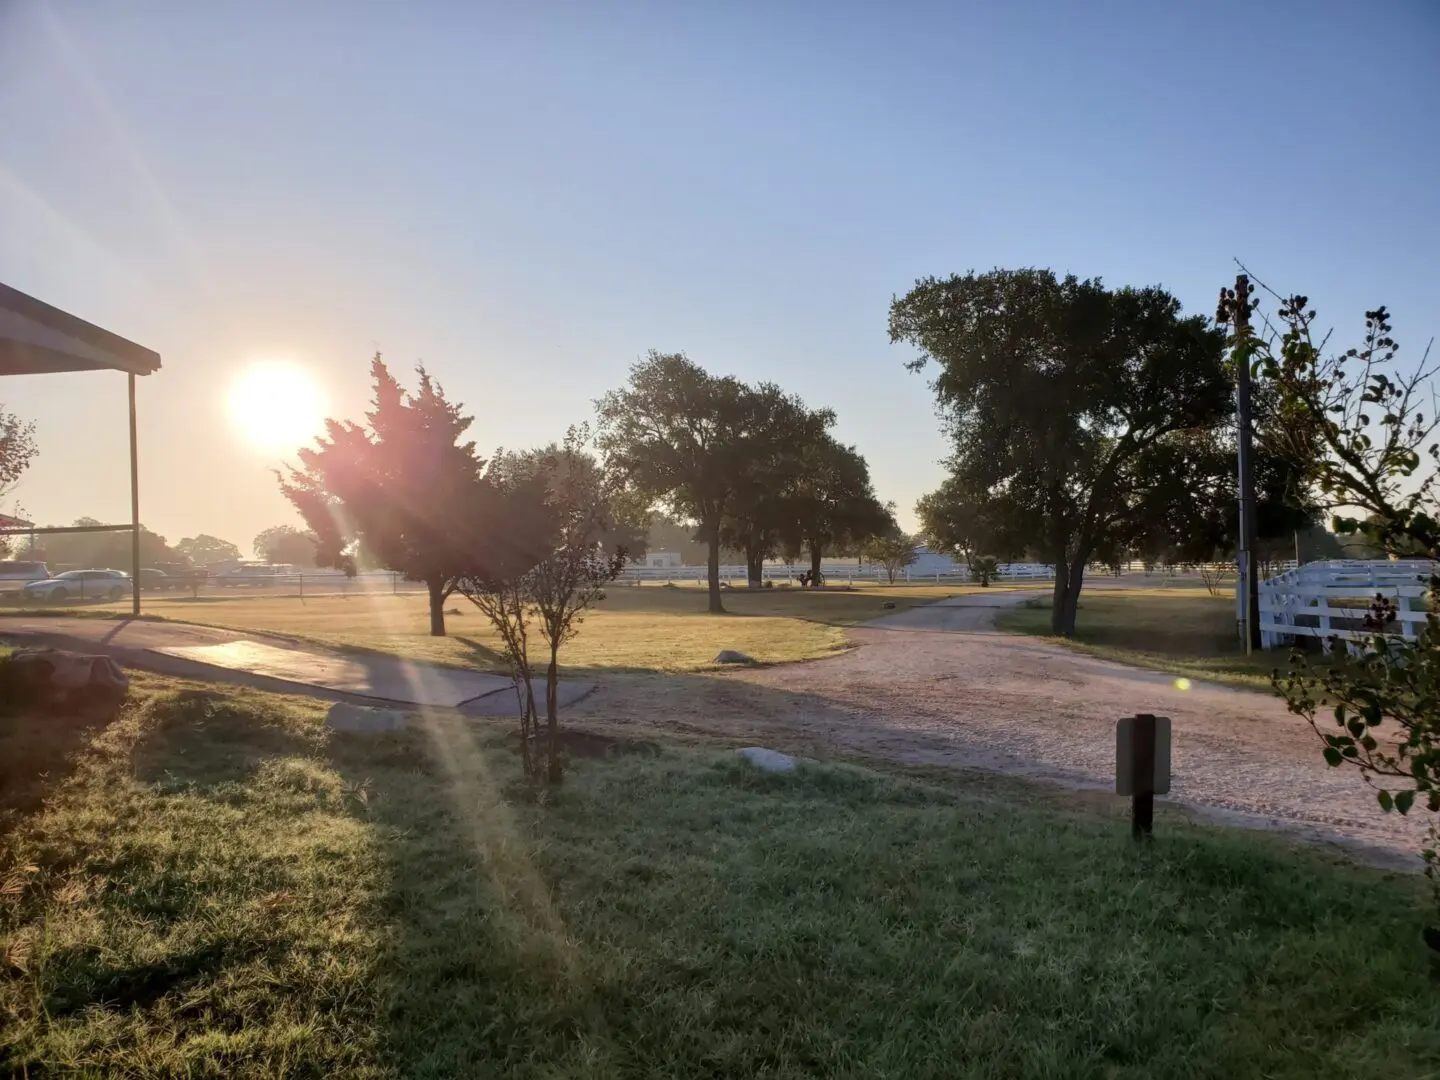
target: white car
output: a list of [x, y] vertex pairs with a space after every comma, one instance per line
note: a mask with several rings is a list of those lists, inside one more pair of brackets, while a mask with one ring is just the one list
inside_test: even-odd
[[0, 561], [0, 589], [19, 589], [31, 582], [48, 579], [50, 575], [46, 563], [35, 561], [7, 561]]
[[119, 600], [132, 592], [131, 577], [124, 572], [106, 569], [71, 570], [41, 581], [34, 581], [24, 587], [21, 594], [26, 601], [64, 602], [71, 600]]
[[242, 563], [222, 573], [212, 576], [211, 581], [218, 585], [230, 587], [241, 586], [254, 586], [288, 584], [299, 574], [298, 567], [288, 564]]

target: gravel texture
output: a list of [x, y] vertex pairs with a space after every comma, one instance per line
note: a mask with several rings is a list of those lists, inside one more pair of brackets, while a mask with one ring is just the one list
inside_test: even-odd
[[856, 648], [825, 660], [707, 676], [622, 680], [605, 687], [575, 714], [619, 723], [636, 722], [726, 735], [816, 754], [877, 756], [908, 764], [992, 770], [1087, 788], [1113, 788], [1115, 722], [1120, 716], [1150, 711], [1173, 719], [1171, 801], [1229, 823], [1284, 830], [1311, 841], [1337, 845], [1371, 862], [1416, 867], [1427, 813], [1405, 818], [1381, 812], [1373, 792], [1354, 769], [1327, 767], [1315, 732], [1276, 697], [1197, 682], [1182, 691], [1171, 676], [1098, 660], [1036, 639], [994, 632], [994, 611], [1035, 594], [1010, 592], [957, 598], [895, 614], [850, 632]]

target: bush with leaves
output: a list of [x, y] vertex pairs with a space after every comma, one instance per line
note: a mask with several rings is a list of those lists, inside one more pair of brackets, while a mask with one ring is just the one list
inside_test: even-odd
[[[918, 542], [916, 538], [904, 532], [892, 521], [892, 525], [881, 534], [866, 541], [861, 547], [861, 553], [886, 571], [888, 583], [893, 584], [900, 572], [916, 562]], [[893, 505], [887, 508], [893, 515]]]
[[[1440, 516], [1437, 511], [1440, 451], [1428, 348], [1418, 365], [1406, 372], [1396, 364], [1397, 345], [1384, 307], [1366, 312], [1363, 344], [1340, 353], [1328, 353], [1311, 331], [1317, 315], [1304, 296], [1281, 297], [1261, 286], [1279, 301], [1278, 328], [1265, 321], [1262, 333], [1243, 326], [1231, 338], [1237, 362], [1248, 363], [1277, 387], [1292, 459], [1309, 463], [1308, 480], [1335, 514], [1336, 532], [1361, 535], [1378, 549], [1398, 556], [1440, 558]], [[1384, 810], [1407, 814], [1415, 805], [1440, 813], [1440, 612], [1436, 611], [1440, 572], [1429, 576], [1430, 615], [1414, 640], [1395, 633], [1394, 609], [1382, 595], [1364, 619], [1370, 635], [1360, 642], [1332, 639], [1327, 660], [1313, 664], [1297, 653], [1288, 672], [1274, 677], [1291, 710], [1305, 718], [1322, 738], [1325, 759], [1334, 767], [1354, 766], [1377, 788], [1377, 798]], [[1440, 824], [1432, 820], [1423, 857], [1440, 907]], [[1222, 292], [1221, 316], [1233, 315], [1234, 294]]]
[[994, 556], [978, 556], [972, 560], [970, 567], [972, 581], [977, 583], [983, 587], [988, 587], [994, 577], [999, 573], [999, 559]]
[[[477, 566], [459, 580], [457, 588], [481, 610], [497, 630], [509, 660], [520, 704], [522, 755], [527, 776], [541, 771], [531, 745], [538, 742], [547, 780], [558, 783], [563, 774], [558, 721], [559, 651], [578, 632], [586, 610], [604, 597], [604, 587], [618, 575], [630, 554], [643, 554], [648, 517], [644, 504], [630, 498], [619, 476], [605, 470], [585, 448], [589, 433], [584, 426], [570, 430], [564, 442], [534, 451], [496, 454], [486, 477], [496, 496]], [[540, 727], [529, 649], [533, 634], [545, 644], [545, 725]]]

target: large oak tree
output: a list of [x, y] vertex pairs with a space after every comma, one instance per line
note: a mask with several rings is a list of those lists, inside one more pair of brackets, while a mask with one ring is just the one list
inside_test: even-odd
[[1147, 455], [1174, 433], [1215, 427], [1231, 413], [1231, 383], [1224, 360], [1225, 336], [1204, 317], [1183, 317], [1179, 301], [1159, 287], [1108, 289], [1097, 279], [1059, 278], [1050, 270], [1021, 269], [920, 280], [908, 294], [893, 301], [890, 314], [890, 340], [914, 345], [921, 354], [906, 366], [917, 372], [933, 363], [938, 370], [932, 386], [953, 445], [950, 493], [957, 500], [982, 508], [993, 530], [1009, 537], [1024, 537], [1055, 564], [1053, 628], [1057, 634], [1072, 635], [1085, 567], [1092, 557], [1135, 533], [1144, 493], [1155, 481], [1147, 469]]
[[598, 400], [599, 444], [609, 466], [627, 476], [634, 489], [657, 501], [675, 514], [698, 523], [697, 535], [707, 544], [709, 611], [723, 612], [719, 575], [722, 527], [745, 487], [756, 462], [768, 459], [776, 440], [774, 419], [783, 412], [780, 401], [733, 378], [712, 375], [683, 355], [652, 352], [632, 368], [628, 384]]
[[864, 543], [897, 527], [889, 509], [879, 501], [873, 490], [866, 461], [853, 446], [844, 445], [827, 433], [806, 442], [800, 455], [795, 492], [790, 502], [791, 514], [784, 530], [785, 548], [790, 555], [805, 554], [809, 557], [812, 587], [821, 585], [821, 563], [826, 551], [844, 546], [858, 549]]
[[816, 447], [824, 443], [836, 417], [831, 409], [810, 410], [797, 396], [788, 394], [774, 384], [766, 383], [756, 387], [749, 397], [754, 448], [743, 472], [739, 477], [720, 532], [723, 545], [743, 554], [750, 587], [762, 585], [764, 561], [780, 552], [804, 508], [810, 484], [806, 469]]

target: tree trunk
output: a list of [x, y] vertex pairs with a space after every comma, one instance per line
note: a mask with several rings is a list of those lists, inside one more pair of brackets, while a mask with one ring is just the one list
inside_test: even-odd
[[446, 636], [444, 604], [445, 598], [445, 582], [443, 578], [431, 578], [426, 581], [428, 595], [430, 622], [430, 636]]
[[763, 570], [764, 556], [763, 552], [748, 547], [746, 552], [747, 566], [747, 583], [750, 588], [761, 588], [763, 584]]
[[1056, 578], [1052, 614], [1052, 631], [1056, 636], [1074, 637], [1078, 608], [1078, 601], [1082, 585], [1086, 561], [1082, 554], [1067, 564], [1062, 556], [1056, 562]]
[[725, 614], [720, 591], [720, 549], [719, 526], [718, 520], [707, 531], [708, 554], [707, 567], [708, 595], [708, 611], [713, 614]]
[[820, 588], [822, 584], [821, 575], [822, 545], [812, 542], [809, 546], [811, 565], [811, 588]]
[[558, 688], [558, 647], [552, 645], [546, 677], [547, 739], [547, 775], [550, 783], [559, 783], [562, 777], [562, 766], [559, 753], [557, 692]]

